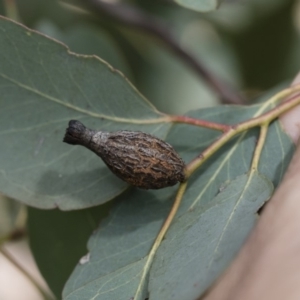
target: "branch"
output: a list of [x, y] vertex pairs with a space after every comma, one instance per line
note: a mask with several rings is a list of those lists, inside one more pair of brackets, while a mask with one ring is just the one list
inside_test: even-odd
[[209, 71], [206, 68], [202, 62], [186, 49], [182, 46], [179, 43], [174, 37], [171, 31], [164, 22], [142, 11], [135, 7], [125, 4], [113, 4], [99, 0], [87, 0], [82, 1], [85, 5], [88, 4], [89, 8], [99, 13], [104, 14], [127, 26], [137, 28], [153, 35], [158, 38], [167, 46], [183, 61], [202, 79], [219, 95], [222, 103], [233, 104], [244, 104], [245, 102], [231, 87], [223, 82]]

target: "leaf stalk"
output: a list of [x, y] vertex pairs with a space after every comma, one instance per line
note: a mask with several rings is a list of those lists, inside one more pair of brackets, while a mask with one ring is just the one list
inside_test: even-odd
[[256, 145], [255, 150], [253, 156], [251, 167], [251, 171], [258, 171], [258, 165], [259, 161], [263, 148], [267, 135], [268, 130], [269, 126], [269, 122], [268, 122], [260, 126], [260, 135]]

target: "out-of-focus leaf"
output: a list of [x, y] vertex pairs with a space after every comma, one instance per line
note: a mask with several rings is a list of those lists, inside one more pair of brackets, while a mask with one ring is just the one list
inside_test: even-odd
[[169, 300], [194, 300], [208, 288], [234, 257], [257, 220], [257, 211], [271, 196], [273, 189], [273, 184], [265, 177], [256, 172], [240, 176], [234, 180], [205, 207], [200, 206], [193, 210], [187, 212], [175, 221], [167, 234], [158, 251], [151, 270], [149, 285], [150, 300], [162, 299]]
[[61, 293], [64, 285], [79, 259], [86, 254], [86, 243], [93, 230], [98, 226], [99, 222], [107, 213], [109, 206], [107, 204], [92, 209], [88, 209], [70, 212], [62, 212], [58, 210], [47, 211], [28, 207], [28, 220], [27, 224], [30, 241], [30, 247], [40, 270], [57, 299], [61, 299]]
[[32, 0], [14, 0], [17, 4], [18, 10], [22, 23], [28, 25], [26, 26], [34, 27], [36, 23], [43, 19], [48, 19], [60, 26], [66, 26], [73, 22], [76, 17], [76, 21], [78, 21], [79, 16], [71, 11], [63, 8], [59, 3], [60, 1], [54, 0], [56, 1]]
[[292, 36], [293, 38], [290, 45], [290, 49], [289, 53], [286, 57], [284, 65], [285, 66], [283, 74], [287, 74], [287, 76], [292, 77], [296, 74], [295, 73], [299, 72], [300, 60], [300, 54], [299, 56], [300, 50], [300, 0], [297, 0], [294, 6], [293, 15], [293, 23], [295, 30]]
[[[47, 36], [57, 40], [61, 42], [63, 42], [64, 36], [63, 31], [54, 23], [49, 20], [47, 20], [43, 19], [37, 23], [34, 29]], [[68, 45], [67, 46], [70, 48]], [[82, 54], [84, 54], [83, 52]]]
[[240, 1], [224, 0], [218, 9], [210, 13], [205, 15], [205, 19], [206, 18], [221, 26], [222, 28], [235, 33], [244, 31], [248, 29], [252, 26], [257, 24], [257, 22], [267, 18], [268, 17], [273, 14], [280, 11], [290, 1], [280, 0], [272, 0], [262, 1], [258, 0]]
[[[217, 14], [221, 15], [225, 12], [230, 12], [228, 11], [232, 10], [237, 13], [236, 9], [241, 9], [240, 13], [248, 11], [254, 18], [254, 14], [256, 11], [257, 16], [262, 16], [266, 14], [269, 14], [273, 12], [283, 6], [287, 2], [284, 0], [268, 0], [263, 2], [259, 0], [251, 0], [240, 2], [241, 1], [223, 0], [173, 0], [180, 5], [186, 8], [200, 12], [210, 12], [220, 7], [220, 9], [216, 12], [212, 12], [213, 14]], [[243, 20], [240, 15], [234, 14], [232, 17], [241, 21]], [[230, 22], [230, 20], [224, 20], [224, 22]], [[223, 17], [227, 16], [225, 14]]]
[[296, 0], [295, 3], [293, 13], [293, 20], [296, 28], [299, 34], [300, 34], [300, 1], [298, 0]]
[[2, 46], [0, 54], [0, 86], [1, 90], [0, 133], [1, 137], [0, 152], [0, 191], [9, 196], [32, 206], [43, 208], [52, 208], [58, 206], [64, 210], [84, 208], [100, 204], [112, 199], [126, 189], [127, 185], [113, 175], [99, 158], [85, 149], [64, 144], [62, 140], [69, 119], [78, 119], [91, 128], [112, 131], [122, 129], [140, 130], [154, 134], [163, 139], [171, 125], [159, 121], [164, 117], [126, 80], [123, 75], [103, 61], [94, 57], [76, 55], [67, 51], [65, 46], [8, 20], [0, 18], [0, 42]]
[[[267, 89], [287, 79], [287, 74], [285, 70], [287, 66], [287, 60], [290, 54], [295, 31], [292, 25], [291, 18], [291, 1], [285, 1], [280, 10], [275, 11], [267, 17], [263, 18], [259, 18], [259, 13], [254, 13], [253, 19], [249, 28], [241, 32], [239, 36], [235, 36], [234, 43], [236, 48], [236, 52], [239, 56], [245, 84], [253, 89]], [[291, 72], [288, 76], [295, 76]], [[296, 70], [297, 66], [291, 66]]]
[[143, 57], [146, 61], [146, 67], [144, 70], [140, 70], [139, 84], [140, 88], [153, 102], [161, 111], [172, 114], [183, 114], [190, 110], [204, 107], [213, 106], [218, 104], [218, 97], [214, 93], [198, 76], [188, 69], [186, 65], [164, 49], [161, 48], [150, 42], [148, 45], [147, 50], [143, 52]]
[[[288, 3], [287, 2], [286, 0], [267, 0], [263, 2], [259, 0], [248, 0], [247, 2], [246, 0], [246, 5], [253, 9], [258, 15], [262, 16], [266, 14], [270, 14], [275, 12], [274, 11], [278, 10]], [[230, 0], [225, 0], [224, 1], [224, 6], [226, 3], [226, 1], [229, 3], [232, 2], [234, 3], [234, 1]]]
[[217, 31], [209, 22], [202, 20], [195, 20], [187, 24], [182, 32], [181, 40], [185, 47], [191, 51], [210, 71], [211, 73], [216, 75], [226, 83], [236, 86], [241, 86], [241, 76], [239, 64], [233, 48]]
[[[173, 114], [181, 114], [191, 110], [215, 105], [219, 103], [218, 95], [206, 84], [206, 82], [178, 57], [173, 55], [172, 51], [161, 46], [161, 44], [156, 44], [152, 38], [146, 35], [129, 33], [128, 31], [123, 33], [133, 46], [140, 57], [139, 63], [136, 67], [139, 75], [136, 81], [140, 89], [155, 105], [161, 111]], [[186, 18], [180, 19], [180, 14], [177, 19], [181, 22], [181, 30], [177, 31], [178, 38], [184, 47], [203, 63], [205, 67], [222, 80], [237, 88], [241, 83], [241, 76], [238, 62], [233, 54], [233, 50], [230, 46], [216, 31], [207, 21], [187, 21]], [[175, 22], [177, 14], [167, 16]]]
[[299, 32], [295, 32], [293, 40], [292, 40], [290, 45], [289, 52], [285, 59], [285, 63], [282, 72], [287, 77], [292, 77], [299, 72], [300, 60], [300, 54], [299, 56], [300, 50], [300, 30], [299, 28]]
[[[142, 273], [147, 267], [147, 260], [149, 251], [160, 228], [169, 211], [174, 195], [174, 188], [156, 191], [144, 191], [132, 190], [119, 197], [118, 203], [107, 220], [102, 223], [100, 228], [91, 236], [88, 245], [90, 256], [89, 261], [83, 265], [78, 265], [64, 289], [64, 298], [69, 300], [78, 299], [129, 299], [136, 296], [135, 300], [144, 299], [148, 294], [148, 276], [142, 278]], [[235, 138], [204, 164], [191, 179], [178, 212], [177, 218], [191, 210], [208, 205], [222, 189], [222, 185], [227, 184], [238, 176], [249, 171], [250, 165], [258, 134], [257, 130], [252, 130]], [[275, 121], [270, 128], [259, 166], [259, 171], [277, 185], [283, 175], [294, 149], [290, 140], [281, 129], [279, 123]], [[182, 125], [172, 127], [167, 139], [176, 149], [185, 161], [189, 161], [202, 151], [218, 137], [220, 133], [210, 130]], [[253, 117], [261, 108], [261, 104], [248, 107], [236, 107], [226, 106], [196, 111], [189, 115], [193, 117], [203, 118], [229, 124], [235, 123]], [[224, 266], [230, 262], [232, 248], [224, 251], [224, 260], [220, 265]], [[235, 244], [237, 251], [245, 237], [240, 235]], [[246, 215], [253, 214], [253, 207], [250, 212], [246, 207], [240, 212]], [[251, 229], [252, 223], [242, 228], [245, 234]], [[267, 196], [256, 203], [258, 208], [266, 200]], [[237, 228], [242, 225], [245, 220], [239, 219], [240, 224], [234, 223]], [[222, 269], [220, 267], [213, 276], [218, 276]], [[161, 289], [166, 282], [161, 281]], [[193, 251], [198, 252], [197, 247]], [[136, 295], [138, 289], [141, 292]]]
[[217, 9], [220, 4], [223, 0], [175, 0], [177, 3], [187, 8], [198, 11], [202, 12], [206, 12], [211, 11]]

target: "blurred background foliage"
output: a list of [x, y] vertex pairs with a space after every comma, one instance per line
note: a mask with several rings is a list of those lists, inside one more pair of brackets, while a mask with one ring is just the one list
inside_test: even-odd
[[[123, 0], [124, 3], [129, 4], [165, 23], [172, 31], [178, 42], [200, 59], [212, 73], [248, 95], [252, 96], [294, 76], [299, 68], [300, 58], [300, 4], [300, 0], [223, 0], [218, 10], [206, 13], [186, 9], [170, 0]], [[96, 54], [124, 73], [148, 99], [154, 103], [160, 110], [170, 113], [184, 113], [188, 110], [218, 104], [218, 99], [215, 93], [177, 56], [159, 39], [137, 27], [130, 27], [118, 22], [104, 13], [90, 13], [84, 3], [90, 1], [72, 0], [55, 1], [37, 0], [16, 0], [18, 17], [23, 24], [40, 31], [65, 43], [75, 52], [83, 54]], [[0, 12], [5, 13], [4, 0], [0, 0]]]
[[[164, 23], [172, 32], [177, 41], [203, 63], [212, 74], [220, 78], [244, 95], [249, 101], [253, 101], [257, 95], [270, 88], [292, 79], [299, 70], [300, 60], [300, 0], [223, 0], [218, 10], [206, 13], [187, 9], [170, 0], [123, 0], [128, 4]], [[58, 1], [50, 0], [21, 0], [11, 1], [0, 0], [0, 14], [14, 19], [33, 29], [37, 30], [68, 45], [74, 53], [96, 55], [108, 62], [115, 68], [121, 70], [154, 105], [163, 112], [180, 114], [192, 109], [216, 105], [220, 102], [216, 93], [198, 75], [167, 47], [165, 43], [154, 35], [149, 34], [139, 27], [127, 26], [104, 13], [91, 13], [84, 3], [89, 1], [71, 0]], [[105, 209], [97, 208], [75, 212], [43, 211], [31, 208], [29, 211], [28, 226], [32, 249], [40, 269], [58, 299], [64, 284], [79, 259], [86, 251], [86, 241], [108, 209], [108, 204]], [[15, 205], [7, 204], [7, 199], [0, 198], [1, 204], [13, 220], [19, 207]], [[10, 221], [5, 220], [6, 226], [10, 226]]]

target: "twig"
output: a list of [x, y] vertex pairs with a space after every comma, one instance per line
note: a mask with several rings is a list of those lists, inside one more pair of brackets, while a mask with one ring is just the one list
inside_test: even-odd
[[[200, 154], [186, 166], [186, 177], [189, 178], [202, 164], [218, 150], [234, 136], [242, 132], [258, 126], [260, 126], [268, 124], [275, 119], [280, 115], [291, 109], [300, 103], [300, 95], [298, 94], [288, 100], [282, 103], [276, 107], [269, 111], [261, 115], [235, 125], [230, 126], [230, 129], [224, 133], [214, 142], [205, 150]], [[284, 90], [285, 92], [281, 92], [270, 99], [267, 103], [272, 104], [277, 100], [279, 100], [283, 93], [288, 96], [287, 90], [292, 95], [297, 89], [300, 90], [300, 85]]]
[[192, 69], [219, 95], [222, 103], [235, 104], [245, 104], [245, 101], [227, 84], [223, 82], [209, 71], [202, 62], [186, 49], [182, 46], [179, 43], [174, 37], [171, 31], [167, 26], [167, 25], [160, 20], [142, 11], [135, 7], [125, 4], [120, 3], [116, 4], [109, 3], [99, 0], [86, 0], [81, 3], [88, 4], [89, 8], [93, 10], [113, 18], [117, 21], [129, 26], [148, 32], [161, 40], [166, 45]]

